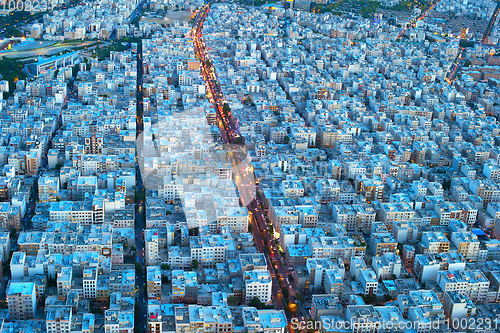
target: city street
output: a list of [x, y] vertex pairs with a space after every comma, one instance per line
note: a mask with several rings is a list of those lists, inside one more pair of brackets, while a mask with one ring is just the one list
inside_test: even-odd
[[[290, 273], [283, 262], [283, 258], [275, 246], [274, 241], [269, 232], [264, 210], [261, 203], [256, 198], [247, 206], [252, 222], [252, 231], [256, 246], [259, 252], [264, 253], [267, 261], [273, 284], [273, 298], [275, 309], [286, 309], [286, 304], [296, 304], [297, 303], [295, 292], [288, 278], [288, 274]], [[201, 63], [201, 70], [203, 78], [207, 87], [207, 94], [210, 100], [214, 105], [217, 117], [217, 123], [219, 126], [224, 143], [234, 144], [238, 144], [242, 142], [240, 134], [238, 133], [234, 118], [231, 112], [224, 112], [224, 106], [225, 102], [223, 96], [213, 63], [208, 57], [207, 48], [202, 35], [203, 24], [208, 14], [210, 7], [209, 3], [200, 9], [197, 13], [191, 34], [195, 48], [196, 55]], [[288, 300], [284, 299], [282, 291], [280, 287], [280, 281], [284, 288], [288, 288]], [[236, 167], [241, 161], [234, 156], [237, 154], [231, 154], [233, 157], [233, 166]], [[291, 318], [289, 311], [285, 311], [289, 323], [291, 322]], [[253, 183], [256, 189], [255, 193], [259, 193], [258, 184]], [[236, 177], [237, 183], [242, 181], [240, 177]], [[293, 333], [293, 328], [289, 324], [289, 331]], [[297, 313], [301, 313], [301, 309], [297, 309]], [[294, 317], [301, 318], [298, 314]], [[266, 248], [265, 243], [270, 247]], [[239, 189], [242, 187], [237, 184]]]
[[[142, 330], [147, 327], [147, 292], [145, 289], [146, 280], [145, 259], [144, 249], [145, 247], [144, 239], [145, 217], [145, 202], [141, 199], [145, 190], [141, 173], [140, 165], [137, 162], [136, 167], [136, 190], [139, 195], [135, 199], [135, 234], [136, 254], [135, 259], [137, 263], [141, 268], [139, 272], [136, 268], [136, 285], [139, 291], [136, 297], [137, 304], [139, 308], [139, 316], [136, 316], [136, 327]], [[142, 47], [138, 46], [137, 55], [137, 114], [136, 118], [137, 124], [137, 140], [139, 140], [139, 136], [143, 129], [143, 113], [141, 108], [143, 95], [142, 89], [138, 88], [142, 86], [143, 67], [142, 62]], [[143, 3], [141, 3], [133, 14], [137, 15], [142, 7]], [[136, 150], [136, 161], [140, 161], [141, 156], [137, 156], [137, 148]]]

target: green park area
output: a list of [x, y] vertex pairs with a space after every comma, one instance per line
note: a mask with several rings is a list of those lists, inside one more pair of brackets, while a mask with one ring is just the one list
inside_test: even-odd
[[[24, 64], [16, 59], [5, 58], [0, 60], [0, 72], [1, 80], [5, 80], [9, 81], [9, 91], [12, 92], [15, 88], [15, 84], [17, 80], [21, 80], [26, 78], [26, 74], [23, 72]], [[8, 93], [4, 93], [4, 99], [10, 95]]]
[[353, 1], [349, 0], [341, 0], [327, 5], [317, 4], [311, 6], [311, 12], [320, 13], [328, 12], [339, 15], [343, 12], [357, 12], [365, 18], [371, 18], [377, 11], [379, 9], [398, 11], [411, 11], [415, 8], [419, 8], [423, 11], [429, 8], [432, 4], [432, 0], [408, 0], [399, 2], [397, 5], [390, 7], [382, 6], [381, 1], [363, 0], [357, 0]]

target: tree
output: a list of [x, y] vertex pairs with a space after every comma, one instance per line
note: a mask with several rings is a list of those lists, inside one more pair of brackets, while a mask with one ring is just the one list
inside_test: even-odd
[[227, 298], [227, 302], [229, 306], [235, 306], [237, 305], [236, 298], [232, 295]]
[[290, 138], [287, 134], [287, 136], [285, 136], [283, 140], [284, 144], [288, 144], [290, 142]]
[[274, 234], [274, 226], [271, 224], [268, 225], [269, 233], [272, 237]]
[[166, 215], [172, 215], [172, 212], [169, 210], [167, 210], [166, 213]]
[[283, 297], [286, 299], [288, 299], [289, 295], [289, 292], [287, 288], [285, 287], [283, 287], [282, 290]]
[[226, 116], [230, 116], [229, 115], [231, 111], [231, 110], [228, 104], [226, 103], [224, 103], [223, 108], [223, 112]]
[[6, 32], [5, 37], [23, 37], [24, 35], [20, 30], [13, 27], [9, 27], [11, 28], [7, 28]]
[[269, 309], [273, 307], [272, 305], [270, 306], [268, 306], [262, 302], [260, 300], [258, 297], [254, 297], [249, 303], [248, 305], [252, 307], [254, 307], [258, 309]]
[[166, 264], [162, 264], [161, 267], [162, 270], [169, 270], [171, 268], [170, 265]]
[[137, 275], [140, 271], [141, 273], [142, 268], [141, 264], [137, 262], [134, 263], [136, 273]]
[[193, 270], [197, 270], [199, 266], [199, 264], [198, 260], [194, 259], [193, 261], [192, 259], [191, 266], [191, 267]]

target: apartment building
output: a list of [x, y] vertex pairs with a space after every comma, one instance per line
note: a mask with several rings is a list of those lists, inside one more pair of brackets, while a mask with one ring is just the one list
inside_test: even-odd
[[160, 266], [148, 266], [146, 271], [147, 273], [147, 295], [148, 299], [154, 299], [161, 300], [161, 289], [162, 281], [161, 270]]
[[352, 256], [364, 255], [366, 248], [366, 244], [362, 244], [362, 240], [353, 238], [346, 236], [335, 237], [327, 236], [321, 237], [310, 237], [307, 243], [313, 258], [341, 258], [345, 262], [349, 262]]
[[[472, 261], [477, 261], [480, 257], [480, 243], [476, 235], [470, 231], [468, 232], [453, 232], [451, 237], [451, 241], [455, 246], [460, 254], [467, 260]], [[486, 260], [486, 257], [480, 259]]]
[[71, 290], [72, 286], [73, 275], [73, 271], [72, 267], [62, 267], [57, 273], [57, 288], [58, 298], [61, 299], [66, 299], [66, 298], [68, 294]]
[[377, 279], [388, 280], [394, 279], [394, 277], [399, 278], [401, 273], [401, 265], [402, 265], [400, 257], [394, 253], [385, 253], [380, 256], [374, 257], [372, 260], [372, 270], [376, 273]]
[[135, 268], [131, 265], [115, 265], [109, 273], [109, 289], [110, 293], [120, 294], [124, 297], [135, 297]]
[[396, 250], [398, 244], [392, 233], [388, 232], [379, 232], [371, 234], [370, 247], [373, 253], [377, 256], [383, 255], [385, 253], [394, 253]]
[[157, 265], [158, 263], [160, 250], [159, 239], [159, 234], [157, 229], [147, 229], [144, 231], [145, 247], [145, 260], [148, 265]]
[[443, 271], [439, 272], [436, 281], [444, 292], [455, 291], [470, 298], [474, 302], [485, 302], [487, 298], [490, 282], [481, 270], [467, 271], [453, 271]]
[[[220, 262], [224, 262], [226, 259], [226, 248], [230, 248], [230, 241], [225, 240], [221, 235], [208, 235], [204, 236], [192, 237], [191, 236], [190, 241], [191, 259], [198, 261], [201, 267], [210, 266], [216, 263]], [[234, 243], [233, 246], [234, 249]]]
[[248, 212], [245, 207], [218, 207], [216, 211], [217, 221], [217, 230], [219, 231], [223, 228], [230, 228], [231, 232], [238, 233], [244, 233], [248, 231], [248, 225], [249, 221]]
[[214, 306], [188, 305], [190, 306], [184, 306], [176, 307], [173, 309], [175, 328], [175, 333], [186, 333], [195, 331], [207, 333], [212, 332], [233, 332], [234, 325], [232, 313], [228, 307]]
[[264, 333], [286, 333], [287, 322], [286, 317], [284, 310], [258, 310], [252, 307], [243, 307], [242, 310], [243, 326], [248, 328], [253, 331], [260, 331]]
[[38, 181], [38, 191], [39, 201], [44, 202], [55, 201], [59, 197], [59, 193], [60, 187], [59, 178], [55, 177], [40, 177]]
[[444, 234], [440, 232], [422, 232], [422, 239], [419, 245], [423, 254], [432, 253], [430, 254], [435, 254], [439, 253], [448, 252], [450, 248], [450, 242]]
[[35, 315], [37, 305], [35, 283], [33, 282], [14, 282], [10, 281], [7, 287], [6, 295], [9, 314], [9, 318], [12, 320], [24, 320], [33, 319]]
[[243, 272], [243, 277], [245, 284], [245, 298], [246, 302], [249, 302], [256, 297], [262, 302], [266, 304], [270, 304], [272, 297], [272, 282], [270, 272], [266, 269], [262, 269], [260, 270], [255, 270], [247, 271]]
[[88, 267], [83, 270], [83, 293], [85, 298], [92, 299], [96, 299], [97, 294], [96, 292], [97, 286], [98, 272], [98, 268], [96, 267]]
[[379, 286], [379, 285], [376, 273], [371, 269], [362, 269], [359, 273], [359, 282], [360, 282], [365, 295], [373, 295], [377, 293]]
[[354, 204], [352, 205], [334, 205], [332, 208], [332, 214], [336, 223], [343, 225], [347, 231], [361, 230], [365, 233], [369, 233], [371, 227], [371, 223], [375, 221], [376, 216], [376, 212], [374, 208], [367, 204]]
[[72, 306], [50, 306], [46, 311], [46, 319], [47, 333], [70, 333], [72, 330]]
[[172, 270], [172, 295], [174, 303], [196, 303], [198, 298], [198, 283], [197, 276], [196, 272], [187, 271], [179, 270]]

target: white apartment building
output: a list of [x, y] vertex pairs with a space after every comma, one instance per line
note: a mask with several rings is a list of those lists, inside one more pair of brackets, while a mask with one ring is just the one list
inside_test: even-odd
[[434, 254], [448, 252], [450, 247], [450, 242], [443, 232], [422, 232], [422, 240], [420, 244], [423, 254], [429, 253]]
[[430, 280], [436, 280], [438, 273], [440, 269], [440, 264], [435, 258], [432, 254], [415, 254], [414, 267], [415, 273], [422, 283], [422, 284]]
[[268, 270], [260, 270], [246, 271], [243, 276], [245, 283], [245, 298], [246, 302], [250, 302], [253, 298], [258, 297], [260, 301], [266, 304], [270, 304], [272, 296], [272, 282], [270, 274]]
[[267, 333], [286, 333], [287, 321], [286, 316], [284, 310], [258, 310], [253, 307], [243, 307], [242, 310], [243, 327], [247, 328], [249, 331]]
[[219, 207], [216, 209], [217, 221], [217, 230], [219, 231], [223, 228], [229, 228], [230, 231], [236, 233], [247, 233], [248, 229], [249, 218], [247, 209], [243, 207]]
[[11, 276], [12, 281], [19, 281], [25, 275], [25, 271], [26, 253], [24, 252], [14, 252], [11, 258], [10, 264]]
[[306, 262], [306, 268], [310, 276], [310, 288], [312, 292], [316, 292], [324, 290], [324, 278], [327, 270], [335, 269], [335, 266], [331, 259], [319, 258], [308, 258]]
[[377, 293], [378, 289], [378, 285], [379, 285], [376, 273], [371, 269], [364, 269], [359, 271], [359, 281], [361, 284], [365, 295], [373, 295]]
[[372, 267], [375, 273], [376, 273], [377, 279], [388, 280], [392, 280], [394, 275], [397, 278], [399, 278], [401, 273], [401, 260], [400, 256], [393, 253], [384, 253], [383, 255], [372, 258]]
[[38, 189], [39, 201], [44, 202], [55, 201], [59, 194], [60, 186], [58, 177], [40, 177], [38, 181]]
[[61, 299], [66, 299], [67, 295], [70, 291], [72, 287], [72, 280], [73, 276], [72, 267], [62, 267], [57, 273], [57, 289], [58, 297]]
[[189, 247], [170, 246], [168, 249], [168, 263], [172, 269], [188, 269], [191, 265], [192, 260], [191, 257], [191, 251]]
[[382, 203], [380, 210], [380, 220], [383, 221], [386, 226], [390, 226], [393, 221], [411, 221], [416, 213], [410, 204], [406, 203]]
[[298, 180], [283, 180], [281, 184], [281, 188], [283, 193], [285, 197], [294, 198], [300, 197], [304, 196], [304, 188], [302, 183]]
[[14, 282], [10, 281], [7, 287], [6, 296], [9, 313], [9, 320], [22, 320], [33, 319], [36, 311], [36, 290], [34, 282]]
[[481, 303], [486, 301], [489, 288], [490, 282], [481, 270], [477, 270], [473, 271], [439, 271], [436, 282], [441, 286], [442, 292], [455, 291], [470, 298], [474, 302]]
[[147, 293], [148, 299], [161, 299], [161, 270], [160, 266], [148, 266], [147, 269]]
[[337, 199], [340, 193], [340, 186], [339, 182], [335, 179], [328, 179], [326, 180], [320, 180], [316, 183], [316, 187], [320, 196], [321, 200], [325, 201], [329, 201]]
[[10, 255], [11, 246], [10, 239], [10, 233], [8, 232], [0, 232], [0, 254], [3, 262], [7, 261]]
[[84, 297], [90, 299], [95, 299], [96, 297], [97, 280], [98, 276], [98, 268], [96, 267], [88, 267], [83, 270], [83, 289]]
[[190, 241], [191, 259], [198, 261], [200, 266], [203, 267], [214, 265], [216, 263], [220, 263], [226, 261], [226, 243], [221, 235], [205, 235], [207, 236], [190, 237]]
[[358, 244], [358, 241], [348, 236], [335, 237], [325, 236], [320, 237], [312, 237], [308, 238], [308, 246], [313, 258], [339, 258], [349, 263], [353, 256], [357, 256], [364, 255], [366, 250], [366, 245]]
[[184, 194], [184, 186], [178, 176], [166, 176], [162, 178], [164, 184], [158, 188], [158, 197], [168, 202], [169, 201], [177, 200], [182, 198]]
[[478, 261], [480, 253], [479, 249], [480, 247], [480, 243], [477, 236], [472, 232], [468, 231], [466, 232], [453, 232], [452, 234], [451, 241], [455, 246], [460, 254], [467, 260]]
[[46, 316], [46, 321], [47, 333], [70, 333], [72, 330], [72, 306], [50, 306], [47, 311]]
[[159, 256], [159, 237], [157, 229], [147, 229], [144, 231], [145, 243], [145, 260], [147, 265], [157, 265]]
[[192, 271], [174, 270], [172, 272], [172, 296], [175, 302], [197, 303], [198, 289], [197, 273]]
[[359, 162], [348, 162], [346, 163], [347, 177], [350, 178], [354, 179], [358, 175], [365, 175], [367, 171], [367, 169], [365, 165]]

